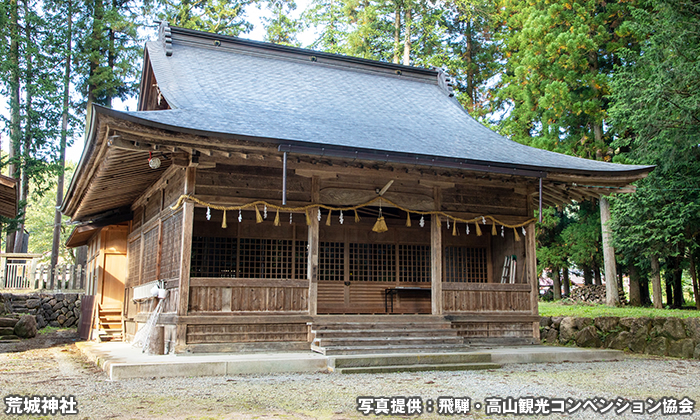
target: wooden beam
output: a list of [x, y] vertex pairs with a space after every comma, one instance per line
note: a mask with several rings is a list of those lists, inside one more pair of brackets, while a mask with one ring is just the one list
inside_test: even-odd
[[445, 189], [453, 188], [455, 187], [455, 183], [454, 182], [450, 182], [431, 180], [422, 179], [418, 181], [419, 185], [432, 188], [437, 187]]
[[293, 171], [297, 175], [304, 177], [310, 178], [315, 176], [321, 179], [333, 179], [338, 177], [337, 173], [331, 171], [316, 169], [318, 170], [310, 169], [297, 169]]
[[158, 146], [153, 144], [145, 143], [141, 143], [139, 140], [131, 141], [119, 134], [115, 134], [108, 138], [108, 146], [119, 149], [131, 151], [152, 151], [157, 150]]
[[644, 178], [649, 174], [645, 173], [640, 173], [631, 175], [627, 174], [613, 175], [606, 176], [566, 174], [560, 173], [549, 172], [547, 176], [547, 180], [552, 181], [560, 181], [568, 183], [574, 183], [579, 184], [582, 186], [611, 186], [624, 187], [633, 182]]
[[151, 196], [155, 191], [162, 189], [175, 174], [178, 170], [179, 171], [183, 170], [183, 168], [171, 165], [161, 176], [156, 182], [147, 189], [144, 192], [131, 206], [132, 211], [140, 206], [145, 204], [147, 198]]

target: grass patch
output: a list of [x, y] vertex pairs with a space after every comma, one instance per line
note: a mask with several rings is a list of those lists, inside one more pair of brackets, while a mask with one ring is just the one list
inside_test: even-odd
[[598, 304], [573, 304], [569, 301], [564, 303], [556, 302], [539, 302], [539, 314], [542, 316], [563, 316], [592, 318], [608, 316], [622, 317], [647, 317], [651, 318], [664, 317], [690, 318], [700, 316], [700, 311], [693, 309], [660, 309], [640, 307], [610, 307]]
[[38, 334], [47, 334], [57, 332], [61, 332], [66, 331], [75, 330], [75, 328], [68, 328], [58, 327], [48, 326], [48, 325], [43, 328], [37, 331]]

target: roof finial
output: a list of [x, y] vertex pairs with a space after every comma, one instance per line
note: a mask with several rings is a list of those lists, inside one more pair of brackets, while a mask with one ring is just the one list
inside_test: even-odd
[[158, 39], [163, 46], [166, 56], [172, 56], [173, 52], [172, 47], [172, 36], [170, 27], [167, 21], [161, 21], [159, 26]]
[[441, 68], [438, 68], [438, 83], [439, 87], [445, 91], [449, 97], [454, 97], [453, 85], [452, 80], [447, 77], [447, 73]]

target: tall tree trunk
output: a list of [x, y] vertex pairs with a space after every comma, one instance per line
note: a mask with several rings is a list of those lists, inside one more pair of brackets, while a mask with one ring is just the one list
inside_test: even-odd
[[29, 168], [33, 137], [33, 122], [34, 118], [33, 111], [33, 86], [32, 81], [34, 80], [33, 67], [33, 48], [32, 29], [29, 18], [30, 14], [28, 0], [25, 0], [24, 4], [25, 24], [24, 22], [26, 47], [25, 58], [26, 65], [25, 78], [27, 82], [25, 88], [25, 113], [26, 119], [22, 147], [20, 190], [19, 200], [20, 204], [18, 211], [22, 215], [15, 238], [14, 250], [21, 253], [25, 247], [24, 240], [25, 242], [24, 228], [28, 196], [29, 192]]
[[609, 306], [619, 306], [620, 300], [617, 282], [615, 252], [612, 243], [611, 231], [609, 226], [610, 214], [610, 205], [607, 197], [601, 197], [599, 202], [600, 214], [601, 218], [602, 236], [606, 285], [606, 304]]
[[563, 270], [563, 281], [562, 279], [563, 287], [563, 294], [568, 297], [570, 294], [570, 288], [569, 269], [570, 268], [566, 267]]
[[89, 66], [88, 90], [87, 97], [87, 105], [86, 114], [88, 123], [91, 119], [92, 105], [96, 101], [95, 92], [97, 89], [96, 81], [94, 79], [100, 64], [100, 58], [103, 54], [101, 40], [103, 36], [102, 32], [102, 28], [104, 17], [104, 9], [103, 0], [92, 0], [94, 8], [93, 12], [92, 35], [91, 33], [92, 40], [98, 51], [93, 53]]
[[616, 264], [617, 278], [617, 285], [620, 302], [625, 302], [626, 298], [624, 290], [624, 285], [623, 272], [622, 267], [618, 264]]
[[591, 285], [592, 283], [592, 270], [590, 266], [591, 265], [585, 265], [582, 267], [584, 280], [584, 285]]
[[667, 261], [664, 275], [665, 273], [665, 278], [666, 300], [666, 305], [671, 308], [673, 307], [673, 273], [674, 271], [672, 267], [669, 267], [670, 264]]
[[[598, 52], [594, 50], [589, 51], [589, 69], [591, 73], [593, 73], [594, 77], [599, 75], [599, 61]], [[603, 125], [602, 121], [593, 121], [592, 123], [595, 141], [598, 144], [602, 143], [603, 133]], [[593, 89], [597, 98], [600, 98], [601, 94], [600, 89], [594, 86]], [[601, 197], [601, 202], [604, 198], [607, 202], [607, 197]], [[607, 267], [606, 270], [606, 284], [608, 279], [607, 274]]]
[[561, 278], [560, 269], [557, 268], [552, 270], [553, 278], [553, 296], [554, 300], [561, 300], [562, 296], [561, 295]]
[[597, 285], [602, 285], [602, 280], [600, 268], [597, 263], [594, 263], [592, 268], [593, 270], [593, 274], [594, 284]]
[[692, 281], [694, 299], [695, 301], [696, 309], [700, 310], [700, 289], [698, 283], [696, 267], [695, 262], [695, 257], [689, 252], [689, 259], [690, 265], [689, 269]]
[[642, 304], [641, 294], [640, 279], [639, 272], [634, 262], [631, 262], [628, 267], [629, 272], [630, 284], [629, 298], [629, 302], [631, 306], [641, 306]]
[[62, 114], [62, 128], [59, 149], [59, 164], [60, 168], [57, 183], [56, 201], [51, 258], [51, 268], [57, 266], [60, 249], [61, 222], [62, 216], [59, 209], [63, 201], [65, 168], [65, 160], [67, 136], [69, 106], [71, 69], [72, 59], [72, 1], [68, 0], [67, 5], [68, 14], [67, 19], [67, 41], [65, 62], [64, 83]]
[[[115, 32], [111, 24], [108, 29], [108, 49], [108, 59], [107, 63], [110, 70], [110, 74], [114, 74], [114, 69], [116, 57], [115, 36]], [[113, 94], [111, 88], [107, 93], [105, 100], [106, 107], [112, 108]], [[112, 0], [111, 5], [112, 13], [117, 13], [119, 6], [116, 0]]]
[[[10, 96], [10, 135], [8, 175], [14, 178], [19, 178], [18, 167], [15, 162], [20, 153], [20, 117], [20, 79], [19, 56], [19, 13], [17, 0], [10, 0], [10, 40], [9, 63], [10, 78], [9, 82]], [[10, 253], [14, 252], [15, 232], [8, 234], [6, 238], [6, 252]]]
[[641, 306], [651, 306], [652, 302], [651, 297], [649, 291], [649, 279], [646, 275], [644, 276], [640, 276], [639, 281], [640, 292]]
[[396, 6], [394, 21], [394, 42], [393, 63], [399, 64], [400, 60], [400, 48], [401, 44], [400, 40], [401, 24], [401, 15], [402, 11], [400, 6], [397, 1]]
[[405, 17], [404, 22], [405, 30], [403, 58], [403, 65], [410, 65], [411, 40], [412, 22], [412, 9], [408, 3], [405, 9]]
[[681, 308], [685, 302], [682, 287], [682, 274], [683, 270], [682, 266], [682, 262], [684, 251], [683, 249], [678, 256], [674, 258], [673, 283], [673, 307], [677, 308]]
[[663, 308], [662, 295], [661, 279], [659, 261], [658, 256], [655, 255], [651, 257], [652, 284], [653, 304], [655, 308], [659, 309]]
[[474, 79], [473, 58], [474, 54], [473, 49], [474, 49], [474, 45], [471, 22], [471, 18], [466, 22], [465, 35], [464, 33], [465, 41], [465, 53], [463, 57], [467, 67], [467, 84], [466, 88], [469, 99], [470, 97], [470, 102], [468, 105], [468, 111], [471, 115], [475, 108]]

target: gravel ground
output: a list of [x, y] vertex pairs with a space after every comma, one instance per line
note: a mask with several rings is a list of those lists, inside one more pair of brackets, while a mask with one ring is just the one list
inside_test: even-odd
[[[631, 356], [628, 360], [617, 362], [507, 365], [498, 370], [466, 372], [433, 372], [366, 375], [344, 375], [323, 373], [307, 374], [251, 375], [231, 377], [148, 379], [109, 381], [106, 374], [85, 359], [72, 343], [75, 339], [74, 333], [58, 332], [35, 340], [34, 348], [26, 341], [20, 350], [16, 345], [0, 344], [0, 396], [74, 396], [80, 414], [73, 416], [53, 416], [60, 418], [97, 419], [348, 419], [366, 418], [357, 409], [357, 396], [387, 397], [398, 396], [422, 398], [424, 403], [442, 396], [470, 397], [472, 405], [470, 414], [451, 418], [495, 419], [516, 418], [580, 419], [625, 418], [645, 419], [700, 418], [700, 407], [694, 410], [699, 414], [667, 416], [660, 413], [635, 415], [628, 410], [621, 415], [615, 414], [615, 408], [605, 414], [588, 409], [569, 414], [554, 414], [547, 416], [520, 416], [486, 415], [483, 408], [476, 410], [475, 405], [490, 397], [542, 397], [581, 400], [600, 398], [613, 400], [619, 397], [631, 400], [660, 399], [667, 396], [680, 400], [684, 397], [700, 402], [700, 361]], [[7, 408], [3, 400], [1, 418], [43, 418], [4, 414]], [[420, 417], [426, 419], [443, 418], [447, 416], [424, 412]]]

